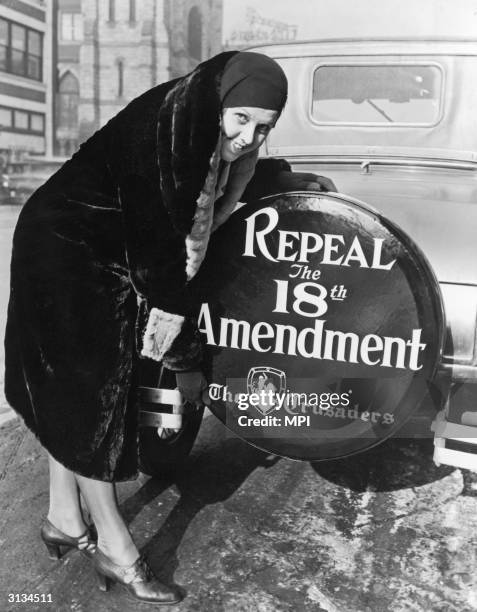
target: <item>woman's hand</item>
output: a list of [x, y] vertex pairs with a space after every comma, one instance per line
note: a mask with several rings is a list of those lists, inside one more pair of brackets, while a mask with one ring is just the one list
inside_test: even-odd
[[314, 191], [312, 190], [327, 192], [329, 191], [334, 192], [338, 191], [332, 180], [328, 178], [311, 173], [294, 172], [286, 171], [282, 171], [278, 173], [277, 179], [277, 185], [281, 191]]
[[195, 404], [197, 406], [210, 403], [207, 391], [208, 385], [206, 378], [201, 370], [192, 370], [194, 371], [180, 372], [176, 372], [176, 384], [185, 401]]

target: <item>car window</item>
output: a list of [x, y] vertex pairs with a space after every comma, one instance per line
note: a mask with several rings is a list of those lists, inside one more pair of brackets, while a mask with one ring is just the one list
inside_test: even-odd
[[314, 71], [313, 82], [312, 116], [315, 121], [322, 123], [346, 123], [402, 125], [434, 125], [439, 121], [442, 84], [442, 71], [438, 65], [402, 64], [383, 64], [368, 65], [321, 65]]

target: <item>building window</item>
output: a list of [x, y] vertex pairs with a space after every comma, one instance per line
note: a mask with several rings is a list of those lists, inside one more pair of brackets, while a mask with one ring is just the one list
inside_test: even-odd
[[0, 19], [0, 70], [40, 81], [42, 80], [42, 59], [43, 37], [41, 33], [37, 31], [5, 19]]
[[10, 39], [11, 43], [10, 49], [11, 59], [11, 71], [16, 74], [21, 75], [26, 75], [26, 69], [25, 65], [26, 59], [26, 37], [27, 33], [26, 29], [22, 26], [14, 24], [11, 24], [10, 31], [11, 35]]
[[7, 71], [8, 61], [8, 50], [9, 30], [8, 23], [5, 19], [0, 19], [0, 70]]
[[83, 17], [81, 13], [72, 13], [62, 12], [61, 15], [60, 36], [62, 41], [83, 41]]
[[124, 64], [123, 60], [119, 59], [118, 61], [117, 59], [117, 73], [118, 81], [117, 96], [121, 98], [124, 94]]
[[30, 128], [32, 132], [44, 133], [45, 125], [45, 119], [44, 115], [37, 113], [30, 113]]
[[32, 30], [28, 30], [28, 35], [27, 72], [29, 77], [34, 79], [41, 80], [42, 66], [42, 41], [41, 34]]
[[111, 22], [115, 22], [115, 0], [109, 0], [109, 4], [108, 21]]
[[194, 7], [189, 11], [188, 24], [188, 54], [194, 59], [200, 61], [202, 60], [202, 19], [200, 11], [198, 7]]
[[136, 1], [134, 0], [129, 0], [129, 21], [131, 22], [135, 22], [136, 20]]
[[44, 114], [40, 113], [7, 107], [0, 106], [0, 130], [14, 132], [32, 133], [39, 134], [44, 134], [45, 128], [45, 118]]
[[21, 130], [28, 130], [29, 126], [29, 116], [28, 112], [19, 110], [14, 110], [14, 128]]
[[79, 92], [79, 84], [78, 80], [72, 73], [67, 71], [60, 80], [57, 101], [57, 113], [56, 120], [57, 128], [66, 128], [72, 130], [78, 129], [78, 114]]
[[137, 11], [137, 5], [136, 0], [122, 0], [118, 2], [115, 0], [108, 0], [108, 16], [107, 23], [111, 25], [123, 22], [128, 22], [132, 24], [136, 23]]
[[9, 128], [13, 127], [12, 109], [3, 107], [0, 107], [0, 130], [3, 128]]

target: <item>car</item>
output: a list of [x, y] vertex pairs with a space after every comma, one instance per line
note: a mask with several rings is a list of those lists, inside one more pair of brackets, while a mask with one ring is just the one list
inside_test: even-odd
[[[403, 308], [399, 291], [390, 284], [380, 300], [390, 300], [383, 310], [396, 308], [396, 318], [414, 307], [421, 322], [408, 341], [386, 335], [383, 340], [416, 347], [414, 371], [421, 369], [416, 355], [423, 346], [416, 335], [425, 326], [433, 343], [433, 364], [425, 388], [406, 395], [403, 424], [384, 427], [377, 383], [364, 390], [356, 377], [332, 382], [319, 397], [349, 400], [348, 392], [361, 397], [357, 425], [350, 417], [343, 428], [348, 434], [327, 441], [322, 437], [271, 434], [267, 440], [257, 428], [244, 439], [268, 451], [290, 457], [315, 460], [338, 457], [365, 450], [390, 435], [405, 437], [431, 437], [431, 421], [435, 434], [435, 462], [476, 469], [477, 427], [477, 214], [477, 130], [470, 130], [477, 101], [477, 39], [384, 38], [380, 39], [335, 39], [264, 45], [249, 50], [272, 56], [282, 67], [289, 81], [289, 96], [283, 114], [261, 150], [261, 157], [285, 159], [295, 172], [313, 173], [331, 178], [340, 192], [313, 200], [303, 194], [278, 195], [274, 202], [267, 199], [249, 212], [244, 206], [224, 228], [225, 242], [215, 259], [213, 273], [224, 278], [237, 274], [236, 265], [217, 268], [243, 227], [251, 228], [257, 215], [262, 215], [262, 226], [255, 238], [267, 262], [283, 259], [308, 262], [307, 255], [320, 240], [328, 241], [328, 265], [344, 243], [347, 219], [359, 219], [352, 230], [359, 233], [360, 224], [391, 232], [400, 249], [399, 262], [411, 254], [411, 260], [404, 265], [415, 293]], [[190, 426], [160, 443], [171, 449], [159, 449], [157, 436], [151, 427], [143, 428], [143, 470], [154, 475], [177, 462], [179, 445], [189, 451], [202, 417], [196, 412], [189, 416]], [[249, 268], [241, 284], [221, 294], [221, 308], [232, 312], [241, 301], [253, 303], [253, 312], [268, 335], [272, 332], [261, 304], [269, 298], [246, 290], [251, 285], [270, 284], [266, 275]], [[290, 360], [282, 367], [268, 355], [266, 363], [258, 352], [247, 364], [249, 380], [258, 371], [277, 390], [286, 391], [293, 368]], [[339, 288], [344, 269], [335, 272], [327, 268], [328, 285], [314, 283], [327, 296], [328, 304], [319, 296], [309, 297], [309, 305], [322, 303], [323, 309], [315, 314], [315, 326], [334, 298], [332, 286]], [[175, 421], [150, 413], [156, 392], [145, 389], [142, 423], [151, 426]], [[288, 281], [276, 279], [277, 299], [273, 312], [289, 316]], [[332, 330], [329, 334], [341, 335], [343, 356], [350, 347], [345, 342], [377, 341], [375, 332], [363, 337], [349, 329], [346, 334]], [[337, 222], [336, 229], [322, 235], [312, 234], [311, 219], [319, 228], [325, 208]], [[355, 291], [354, 283], [367, 283], [368, 292], [379, 294], [379, 280], [374, 287], [373, 276], [349, 275], [345, 284]], [[340, 258], [361, 259], [359, 266], [367, 268], [380, 257], [365, 258], [364, 252], [353, 250], [354, 240]], [[212, 412], [240, 436], [240, 428], [231, 426], [231, 402], [226, 410], [212, 405]], [[246, 237], [245, 249], [230, 256], [235, 263], [241, 255], [256, 257], [254, 237]], [[266, 427], [275, 423], [268, 406], [261, 406], [260, 424]], [[243, 354], [233, 353], [228, 363], [244, 361], [254, 352], [242, 342]], [[271, 235], [280, 215], [297, 225]], [[316, 426], [329, 432], [331, 407]], [[341, 310], [349, 320], [363, 322], [350, 312], [366, 302]], [[374, 304], [369, 303], [368, 332], [373, 331]], [[244, 314], [237, 315], [236, 329], [249, 325]], [[314, 217], [298, 219], [305, 206], [314, 211]], [[304, 263], [296, 274], [312, 274]], [[313, 283], [303, 283], [302, 299]], [[214, 389], [228, 389], [212, 380]], [[294, 371], [306, 370], [305, 360]], [[207, 340], [210, 331], [213, 345], [212, 325], [206, 329]], [[293, 415], [284, 416], [293, 427]], [[257, 330], [247, 327], [247, 337]], [[214, 357], [221, 371], [221, 357]], [[417, 277], [408, 272], [420, 268]], [[324, 318], [337, 321], [329, 312]], [[311, 316], [302, 306], [301, 315]], [[258, 351], [271, 351], [262, 344]], [[330, 368], [335, 367], [330, 350]], [[322, 271], [315, 265], [318, 280]], [[341, 209], [347, 218], [339, 219]]]
[[23, 205], [34, 192], [49, 179], [51, 175], [61, 167], [65, 160], [63, 158], [26, 156], [20, 159], [10, 160], [5, 162], [2, 169], [2, 183], [0, 189], [0, 204]]
[[437, 408], [445, 408], [436, 421], [436, 461], [475, 467], [475, 446], [465, 444], [458, 439], [475, 437], [477, 421], [477, 178], [477, 129], [472, 129], [477, 101], [477, 90], [473, 84], [477, 76], [477, 40], [430, 38], [377, 39], [339, 39], [265, 45], [251, 50], [267, 54], [280, 63], [289, 80], [289, 100], [275, 130], [269, 136], [262, 156], [285, 158], [295, 171], [312, 172], [330, 177], [341, 192], [366, 203], [404, 230], [421, 249], [438, 279], [446, 322], [446, 338], [436, 381], [445, 394]]

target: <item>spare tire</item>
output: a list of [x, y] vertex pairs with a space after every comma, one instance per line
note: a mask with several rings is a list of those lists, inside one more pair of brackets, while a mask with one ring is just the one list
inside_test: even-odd
[[[175, 433], [166, 431], [164, 437], [160, 435], [157, 426], [144, 425], [142, 411], [146, 410], [152, 412], [170, 412], [171, 406], [164, 406], [158, 403], [146, 404], [138, 399], [140, 408], [138, 437], [139, 447], [139, 468], [143, 473], [163, 479], [174, 477], [183, 468], [197, 436], [203, 416], [204, 408], [188, 405], [183, 417], [182, 428]], [[141, 386], [163, 389], [176, 389], [176, 382], [174, 372], [161, 367], [154, 360], [140, 360], [137, 365], [139, 381], [139, 399], [141, 395]]]
[[276, 195], [242, 207], [213, 235], [206, 258], [192, 286], [201, 305], [198, 327], [206, 344], [206, 365], [212, 412], [233, 432], [251, 444], [274, 454], [297, 459], [320, 460], [346, 456], [372, 447], [395, 433], [419, 406], [436, 371], [441, 356], [445, 329], [442, 300], [437, 280], [420, 248], [397, 226], [361, 202], [342, 195], [302, 192]]

